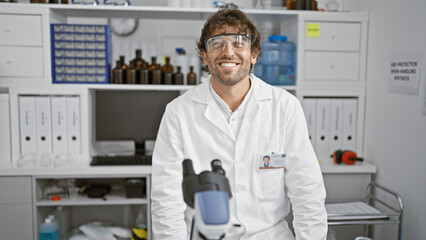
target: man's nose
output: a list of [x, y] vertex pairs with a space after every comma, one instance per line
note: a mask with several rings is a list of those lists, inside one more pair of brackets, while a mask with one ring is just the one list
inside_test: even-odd
[[231, 42], [230, 41], [226, 41], [223, 47], [223, 53], [228, 56], [232, 56], [236, 54], [235, 53]]

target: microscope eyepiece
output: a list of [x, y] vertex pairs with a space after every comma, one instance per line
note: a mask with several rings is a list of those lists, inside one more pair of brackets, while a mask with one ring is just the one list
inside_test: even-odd
[[216, 173], [221, 175], [225, 175], [226, 174], [224, 169], [222, 167], [221, 161], [217, 159], [215, 159], [211, 161], [211, 163], [212, 171]]
[[183, 175], [184, 179], [187, 175], [195, 175], [195, 172], [193, 167], [192, 160], [188, 159], [185, 159], [182, 163], [183, 171]]

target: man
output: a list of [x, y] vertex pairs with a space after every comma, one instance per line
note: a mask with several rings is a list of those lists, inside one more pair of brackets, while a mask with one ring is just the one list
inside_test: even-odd
[[[155, 239], [187, 239], [193, 212], [184, 202], [181, 189], [182, 177], [182, 160], [186, 158], [192, 159], [195, 171], [199, 172], [210, 169], [210, 160], [220, 159], [228, 177], [233, 196], [230, 201], [231, 222], [242, 227], [229, 229], [225, 239], [295, 239], [283, 217], [288, 215], [291, 202], [294, 219], [293, 223], [296, 239], [305, 239], [320, 240], [326, 238], [327, 226], [326, 212], [324, 207], [325, 191], [319, 165], [309, 140], [304, 116], [299, 100], [284, 90], [270, 86], [250, 73], [251, 68], [256, 62], [260, 49], [260, 35], [256, 28], [243, 12], [237, 10], [221, 9], [205, 23], [198, 45], [199, 50], [204, 64], [211, 74], [210, 79], [190, 90], [170, 103], [167, 107], [161, 123], [153, 156], [152, 189], [152, 220]], [[280, 162], [284, 163], [281, 168], [261, 169], [262, 157], [268, 154], [278, 154], [283, 157]]]
[[263, 157], [264, 167], [269, 167], [270, 165], [269, 166], [270, 162], [270, 157], [267, 155]]

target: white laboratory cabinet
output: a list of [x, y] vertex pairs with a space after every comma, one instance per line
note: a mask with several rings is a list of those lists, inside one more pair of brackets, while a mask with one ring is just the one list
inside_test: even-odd
[[[83, 167], [72, 170], [50, 168], [46, 169], [1, 169], [0, 174], [0, 231], [3, 236], [11, 236], [16, 233], [10, 226], [18, 222], [22, 226], [19, 239], [37, 239], [39, 225], [41, 220], [53, 211], [56, 206], [61, 205], [70, 207], [74, 213], [73, 224], [80, 224], [77, 216], [87, 211], [100, 218], [109, 218], [101, 213], [110, 207], [113, 212], [120, 212], [120, 208], [129, 205], [150, 205], [149, 197], [134, 202], [123, 198], [111, 203], [79, 201], [55, 203], [42, 202], [39, 198], [39, 187], [46, 179], [71, 178], [124, 178], [138, 176], [150, 179], [150, 168], [141, 167], [131, 170], [126, 168], [94, 170], [88, 166], [91, 156], [97, 154], [95, 144], [93, 107], [94, 95], [98, 90], [121, 91], [172, 90], [185, 91], [193, 86], [89, 84], [52, 84], [50, 24], [55, 23], [86, 24], [108, 24], [109, 17], [137, 18], [142, 24], [132, 37], [138, 36], [138, 31], [145, 31], [140, 38], [142, 42], [148, 36], [155, 42], [166, 42], [165, 38], [184, 39], [194, 42], [199, 36], [203, 22], [217, 9], [201, 8], [196, 9], [146, 6], [100, 6], [45, 4], [22, 4], [0, 3], [0, 88], [6, 90], [10, 101], [11, 165], [15, 166], [21, 154], [19, 118], [19, 96], [80, 96], [80, 120], [81, 152], [74, 156]], [[353, 141], [353, 148], [361, 157], [363, 152], [363, 135], [365, 104], [367, 35], [368, 29], [368, 13], [268, 10], [248, 9], [244, 10], [257, 26], [265, 26], [270, 23], [283, 35], [296, 44], [296, 84], [292, 86], [280, 86], [296, 95], [302, 101], [308, 98], [351, 98], [357, 101], [354, 117], [356, 123]], [[367, 173], [369, 180], [376, 168], [369, 165], [368, 171], [362, 168], [354, 168], [355, 172]], [[176, 22], [181, 23], [182, 33], [170, 32], [175, 30], [165, 27]], [[112, 44], [112, 49], [119, 49], [120, 41], [128, 41], [124, 38], [114, 37]], [[327, 154], [317, 156], [322, 163], [331, 165], [331, 160]], [[332, 199], [334, 176], [332, 181], [326, 180], [329, 195]], [[6, 217], [12, 208], [17, 208], [15, 218]], [[335, 168], [321, 167], [327, 169], [325, 175], [332, 174]], [[19, 195], [19, 201], [10, 196], [5, 196], [5, 191], [15, 196]], [[194, 23], [199, 24], [200, 28], [186, 27]], [[348, 166], [343, 166], [345, 171], [336, 170], [337, 174], [345, 173]], [[161, 51], [161, 43], [156, 48], [159, 58]], [[114, 67], [116, 58], [110, 63]], [[13, 192], [9, 189], [20, 189]], [[148, 206], [147, 216], [150, 215]], [[315, 33], [311, 34], [313, 28]]]

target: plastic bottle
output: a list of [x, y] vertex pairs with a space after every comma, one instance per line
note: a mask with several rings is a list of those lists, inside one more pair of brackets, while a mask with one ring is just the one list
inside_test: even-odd
[[177, 67], [179, 66], [181, 67], [181, 71], [184, 76], [186, 76], [189, 71], [189, 59], [187, 55], [186, 56], [186, 51], [182, 48], [176, 48], [176, 52], [175, 61], [174, 65]]
[[51, 214], [52, 215], [48, 215], [47, 219], [48, 217], [51, 221], [54, 226], [55, 224], [56, 233], [59, 239], [60, 234], [59, 233], [59, 223], [57, 219], [56, 220], [55, 215]]
[[193, 70], [194, 70], [194, 67], [192, 66], [190, 66], [190, 71], [187, 75], [187, 85], [196, 85], [196, 75]]
[[141, 206], [138, 208], [138, 212], [136, 217], [134, 226], [132, 228], [132, 240], [141, 239], [147, 239], [147, 229], [146, 212], [143, 206]]
[[262, 42], [262, 51], [260, 55], [260, 59], [259, 64], [256, 64], [255, 69], [255, 74], [261, 78], [265, 81], [273, 85], [294, 85], [295, 81], [295, 47], [294, 43], [287, 41], [287, 37], [282, 35], [270, 35], [267, 42]]
[[46, 218], [44, 222], [42, 223], [40, 227], [39, 238], [41, 240], [59, 240], [58, 231], [57, 225], [54, 224], [50, 218]]
[[68, 209], [61, 207], [63, 206], [58, 206], [55, 213], [55, 218], [57, 219], [59, 236], [61, 238], [65, 237], [67, 233], [69, 225], [69, 214]]

